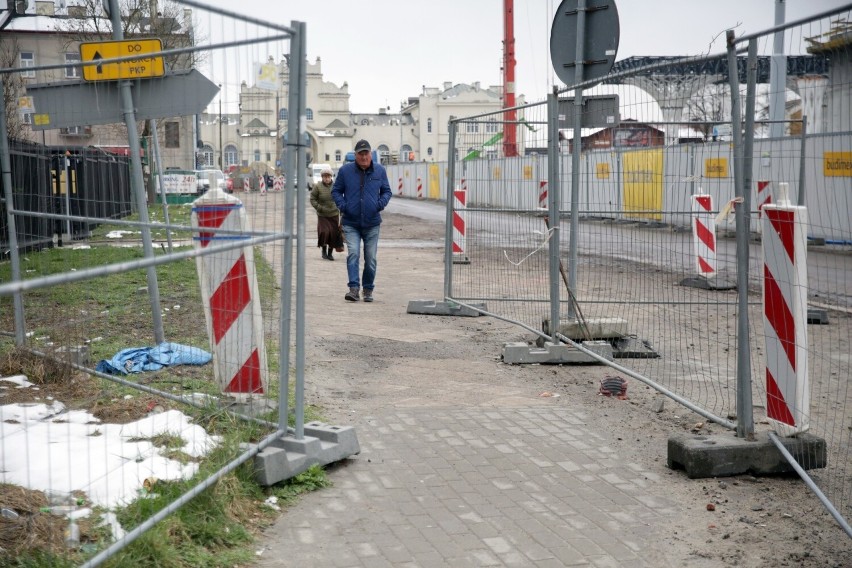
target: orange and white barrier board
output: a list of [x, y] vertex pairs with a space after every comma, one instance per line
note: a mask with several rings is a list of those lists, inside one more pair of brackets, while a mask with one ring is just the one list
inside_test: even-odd
[[403, 194], [403, 178], [401, 177], [399, 177], [398, 184], [398, 191], [397, 195], [402, 196]]
[[423, 199], [422, 186], [422, 180], [419, 176], [417, 179], [417, 199]]
[[[267, 393], [267, 359], [264, 341], [260, 301], [252, 246], [238, 248], [197, 257], [196, 261], [207, 326], [213, 353], [214, 375], [223, 393], [242, 399]], [[221, 243], [233, 243], [235, 239], [246, 239], [247, 225], [244, 207], [239, 199], [216, 188], [212, 189], [192, 203], [192, 227], [224, 229], [235, 232], [222, 233], [198, 231], [194, 239], [195, 248], [204, 248]]]
[[466, 191], [457, 189], [453, 192], [454, 196], [453, 219], [453, 235], [452, 250], [454, 257], [464, 257], [466, 245], [465, 228]]
[[277, 192], [281, 191], [284, 189], [284, 185], [285, 181], [283, 176], [276, 176], [273, 181], [273, 190]]
[[243, 191], [245, 192], [249, 192], [250, 190], [250, 181], [248, 177], [246, 177], [242, 179], [244, 179], [243, 186]]
[[265, 176], [259, 176], [259, 191], [262, 193], [266, 193], [267, 189], [266, 184], [266, 180]]
[[786, 184], [779, 184], [778, 204], [768, 204], [763, 207], [763, 248], [764, 274], [763, 291], [766, 368], [767, 418], [777, 434], [788, 436], [809, 430], [808, 348], [807, 325], [807, 234], [808, 220], [806, 207], [792, 205], [786, 197]]
[[713, 201], [712, 196], [705, 194], [692, 195], [692, 202], [693, 248], [697, 275], [709, 278], [715, 275], [717, 271], [715, 219], [713, 213]]

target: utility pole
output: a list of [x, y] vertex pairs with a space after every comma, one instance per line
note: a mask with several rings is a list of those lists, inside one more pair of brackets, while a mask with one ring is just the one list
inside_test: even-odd
[[276, 175], [280, 175], [282, 169], [280, 145], [280, 126], [279, 122], [280, 116], [280, 95], [277, 82], [276, 81], [275, 112], [275, 116], [274, 120], [275, 128], [275, 149], [274, 166]]
[[[504, 10], [503, 16], [504, 22], [504, 50], [503, 73], [503, 109], [509, 109], [515, 107], [515, 46], [513, 16], [514, 11], [513, 0], [503, 0]], [[503, 150], [504, 157], [514, 157], [518, 155], [516, 136], [516, 110], [509, 110], [504, 113], [504, 127]]]

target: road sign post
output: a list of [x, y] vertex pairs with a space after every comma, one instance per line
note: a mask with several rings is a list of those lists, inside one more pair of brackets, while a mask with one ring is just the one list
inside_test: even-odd
[[[88, 81], [103, 81], [159, 77], [165, 75], [165, 65], [162, 57], [153, 57], [145, 55], [162, 52], [162, 43], [160, 39], [142, 39], [136, 40], [93, 42], [80, 44], [81, 61], [84, 62], [83, 71], [83, 78]], [[111, 63], [99, 63], [103, 60], [131, 57], [137, 57], [136, 59]]]

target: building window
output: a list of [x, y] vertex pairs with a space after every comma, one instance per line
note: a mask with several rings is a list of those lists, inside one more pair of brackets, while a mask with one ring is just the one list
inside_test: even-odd
[[427, 133], [432, 133], [432, 120], [433, 119], [429, 118], [427, 120]]
[[[30, 68], [35, 66], [35, 56], [33, 52], [20, 52], [20, 68]], [[21, 72], [21, 77], [27, 77], [31, 78], [35, 77], [35, 71], [31, 69], [26, 70]]]
[[267, 152], [266, 155], [266, 162], [270, 162], [271, 160], [271, 153]]
[[255, 150], [254, 153], [254, 162], [260, 162], [261, 153], [260, 150]]
[[388, 146], [382, 144], [377, 147], [377, 151], [379, 156], [380, 164], [386, 165], [390, 163], [390, 152]]
[[314, 117], [313, 114], [313, 110], [309, 108], [307, 108], [306, 111], [306, 120], [309, 121], [313, 121]]
[[498, 125], [496, 119], [492, 118], [486, 122], [486, 132], [489, 133], [494, 133], [498, 132]]
[[335, 162], [340, 162], [342, 157], [341, 152], [340, 150], [336, 150], [335, 153]]
[[33, 123], [33, 114], [35, 113], [23, 113], [22, 116], [22, 123], [28, 125], [32, 125]]
[[475, 122], [469, 122], [465, 124], [465, 128], [467, 133], [477, 133], [479, 130], [478, 125], [479, 127], [479, 124]]
[[427, 150], [427, 155], [432, 156], [433, 152], [433, 151], [432, 147], [428, 147]]
[[286, 108], [282, 108], [280, 109], [279, 110], [279, 121], [284, 121], [288, 120], [288, 111]]
[[225, 146], [224, 150], [225, 166], [226, 167], [232, 166], [238, 164], [238, 154], [236, 146], [230, 144]]
[[204, 145], [199, 151], [199, 166], [214, 166], [214, 151], [211, 145]]
[[498, 151], [495, 149], [490, 149], [486, 150], [486, 158], [489, 159], [497, 159], [498, 157]]
[[80, 54], [75, 52], [65, 52], [65, 64], [70, 66], [65, 67], [65, 78], [80, 78], [82, 74], [81, 67], [75, 64], [80, 62]]
[[401, 153], [401, 160], [404, 162], [409, 161], [413, 161], [412, 153], [412, 147], [406, 144], [402, 146]]
[[165, 129], [165, 148], [180, 148], [180, 135], [179, 122], [166, 122], [164, 127]]

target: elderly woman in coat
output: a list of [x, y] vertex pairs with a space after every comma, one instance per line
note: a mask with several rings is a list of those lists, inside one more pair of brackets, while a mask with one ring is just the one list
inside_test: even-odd
[[317, 246], [322, 248], [322, 258], [333, 261], [333, 251], [342, 252], [343, 247], [340, 224], [339, 211], [331, 196], [331, 192], [333, 180], [333, 171], [327, 166], [321, 173], [321, 181], [315, 183], [310, 193], [310, 202], [317, 212], [318, 218], [317, 226], [318, 242]]

